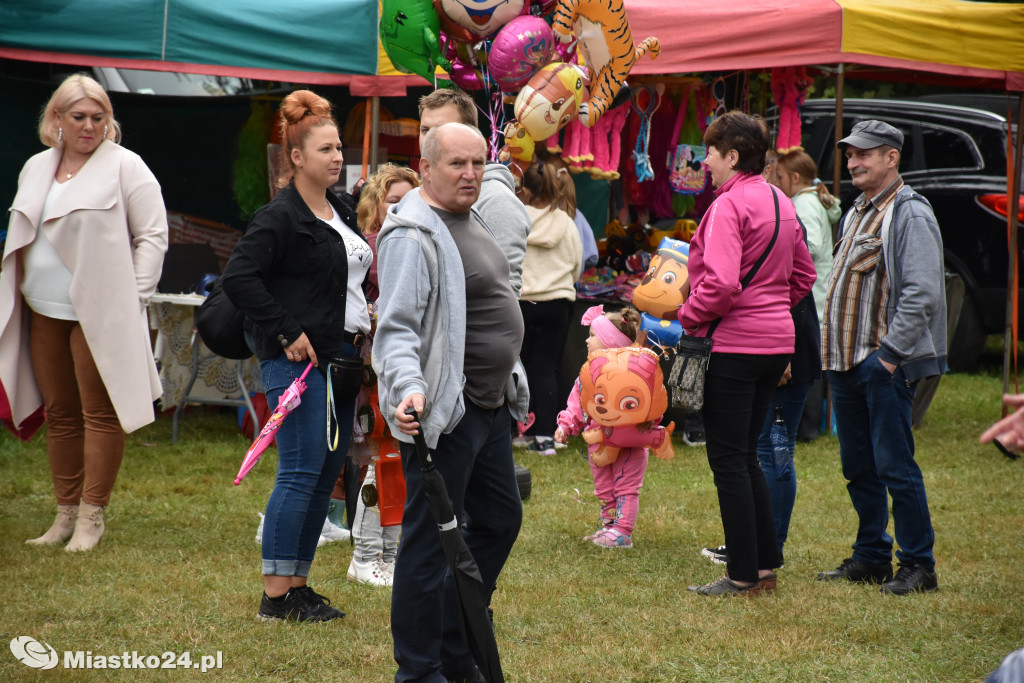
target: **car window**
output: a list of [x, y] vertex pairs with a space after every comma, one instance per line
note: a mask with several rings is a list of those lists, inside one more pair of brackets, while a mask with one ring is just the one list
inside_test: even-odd
[[921, 126], [921, 146], [924, 153], [925, 168], [929, 170], [944, 169], [968, 169], [973, 170], [980, 167], [980, 159], [973, 141], [958, 131], [928, 126]]
[[218, 96], [239, 94], [251, 90], [251, 83], [246, 79], [227, 77], [168, 72], [121, 69], [120, 73], [131, 92], [151, 94], [200, 96]]

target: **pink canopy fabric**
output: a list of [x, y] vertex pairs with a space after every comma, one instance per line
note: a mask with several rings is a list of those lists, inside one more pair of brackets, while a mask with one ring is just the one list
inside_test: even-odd
[[1024, 4], [969, 2], [958, 0], [716, 0], [624, 0], [635, 41], [654, 34], [662, 43], [662, 54], [657, 60], [641, 59], [632, 68], [636, 74], [668, 74], [846, 63], [921, 71], [998, 81], [1010, 90], [1024, 90]]

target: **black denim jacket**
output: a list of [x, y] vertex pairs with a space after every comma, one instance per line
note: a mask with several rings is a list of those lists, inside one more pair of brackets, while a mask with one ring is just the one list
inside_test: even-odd
[[[253, 215], [246, 232], [234, 249], [222, 277], [222, 285], [226, 294], [245, 315], [246, 331], [253, 337], [255, 354], [262, 360], [275, 357], [305, 332], [324, 368], [327, 359], [341, 355], [345, 319], [348, 273], [348, 256], [343, 240], [334, 228], [314, 216], [293, 185], [289, 184], [270, 202], [262, 207]], [[327, 198], [342, 221], [362, 237], [357, 225], [352, 199], [347, 195], [339, 196], [328, 190]]]

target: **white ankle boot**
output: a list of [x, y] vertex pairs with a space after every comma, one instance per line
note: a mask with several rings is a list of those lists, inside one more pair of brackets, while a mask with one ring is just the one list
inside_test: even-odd
[[90, 550], [98, 544], [104, 533], [105, 529], [103, 507], [81, 502], [73, 536], [64, 550], [73, 552]]
[[47, 532], [37, 538], [26, 540], [26, 544], [37, 545], [55, 545], [63, 542], [72, 536], [78, 515], [79, 505], [58, 505], [58, 511], [54, 522]]

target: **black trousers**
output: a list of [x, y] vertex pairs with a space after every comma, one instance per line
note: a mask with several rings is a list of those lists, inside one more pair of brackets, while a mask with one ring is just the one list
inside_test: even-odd
[[[475, 666], [470, 651], [460, 633], [454, 583], [439, 539], [437, 523], [427, 505], [420, 464], [413, 444], [400, 443], [407, 492], [392, 592], [391, 623], [395, 658], [398, 665], [395, 683], [434, 681], [470, 676]], [[519, 532], [522, 519], [522, 506], [514, 470], [508, 408], [484, 409], [467, 399], [465, 416], [451, 433], [441, 435], [432, 457], [444, 479], [457, 519], [462, 523], [465, 540], [476, 561], [485, 587], [493, 590]]]
[[526, 372], [530, 390], [530, 411], [534, 413], [535, 422], [526, 434], [550, 437], [555, 433], [557, 413], [564, 408], [567, 397], [560, 394], [559, 387], [564, 385], [559, 381], [573, 305], [567, 298], [548, 301], [534, 302], [521, 300], [520, 305], [524, 323], [524, 337], [520, 357]]
[[727, 566], [730, 579], [742, 582], [757, 582], [759, 569], [775, 569], [778, 564], [778, 551], [770, 492], [759, 464], [757, 442], [776, 386], [792, 354], [770, 355], [712, 353], [706, 377], [703, 413], [709, 463], [714, 477], [729, 558]]

